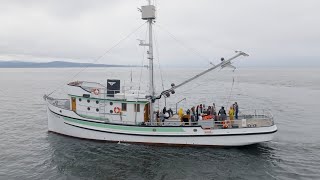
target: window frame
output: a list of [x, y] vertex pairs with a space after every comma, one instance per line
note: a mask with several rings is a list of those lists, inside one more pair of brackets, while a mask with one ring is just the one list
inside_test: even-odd
[[140, 112], [140, 104], [134, 104], [134, 112]]
[[121, 103], [121, 111], [122, 111], [126, 112], [127, 110], [127, 103]]

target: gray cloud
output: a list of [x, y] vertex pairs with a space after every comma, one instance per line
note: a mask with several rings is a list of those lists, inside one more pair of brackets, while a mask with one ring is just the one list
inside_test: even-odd
[[[242, 50], [248, 52], [251, 56], [246, 60], [241, 61], [241, 65], [248, 66], [258, 65], [267, 66], [293, 66], [310, 64], [310, 66], [319, 65], [320, 33], [319, 13], [320, 1], [315, 0], [297, 1], [284, 0], [280, 1], [273, 0], [265, 1], [248, 0], [240, 1], [233, 0], [221, 1], [202, 0], [196, 1], [187, 0], [181, 1], [160, 0], [156, 1], [158, 9], [158, 17], [155, 29], [160, 60], [162, 64], [185, 65], [196, 63], [204, 66], [208, 65], [208, 61], [217, 62], [221, 56], [229, 56], [233, 54], [233, 50]], [[140, 0], [133, 1], [99, 0], [90, 1], [86, 0], [70, 0], [66, 1], [58, 0], [31, 0], [27, 1], [15, 0], [1, 0], [0, 13], [0, 60], [31, 60], [35, 61], [66, 60], [81, 62], [88, 62], [102, 54], [110, 47], [141, 24], [140, 15], [136, 8], [147, 2]], [[141, 64], [143, 49], [137, 46], [137, 39], [143, 39], [147, 29], [143, 28], [98, 62], [102, 63]], [[197, 53], [193, 53], [187, 48], [181, 46], [167, 34], [166, 29], [170, 32], [186, 46], [196, 49]], [[200, 58], [197, 54], [202, 54]]]

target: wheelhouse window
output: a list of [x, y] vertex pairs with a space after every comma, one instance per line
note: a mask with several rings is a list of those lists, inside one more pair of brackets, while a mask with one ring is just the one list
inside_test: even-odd
[[140, 104], [134, 104], [134, 112], [140, 112]]
[[122, 106], [121, 111], [127, 111], [127, 103], [122, 103]]

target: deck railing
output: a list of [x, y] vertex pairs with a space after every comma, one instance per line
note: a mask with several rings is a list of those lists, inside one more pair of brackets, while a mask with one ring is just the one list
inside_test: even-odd
[[[162, 123], [159, 119], [158, 121], [151, 124], [150, 122], [138, 123], [143, 124], [147, 126], [200, 126], [205, 129], [238, 128], [245, 128], [264, 127], [268, 127], [274, 125], [274, 121], [273, 116], [270, 110], [264, 109], [257, 109], [255, 110], [242, 110], [239, 112], [238, 119], [230, 120], [230, 117], [227, 116], [225, 120], [218, 119], [218, 120], [211, 119], [195, 121], [191, 121], [191, 118], [186, 121], [182, 121], [178, 118], [172, 119], [174, 118], [165, 119]], [[49, 97], [45, 97], [49, 103], [55, 106], [63, 109], [70, 110], [70, 99], [57, 99]], [[120, 120], [116, 120], [119, 118], [114, 118], [110, 115], [109, 117], [105, 116], [96, 117], [96, 120], [103, 120], [107, 122], [122, 124], [135, 124], [131, 121], [126, 121]], [[77, 113], [81, 116], [81, 115], [85, 117], [90, 118], [97, 114], [93, 113], [89, 113], [85, 111], [81, 112], [78, 109]]]
[[231, 121], [229, 116], [226, 116], [226, 119], [221, 120], [218, 116], [217, 120], [212, 119], [214, 118], [203, 120], [198, 120], [191, 121], [191, 118], [188, 119], [188, 121], [181, 121], [180, 118], [170, 119], [166, 119], [162, 122], [159, 121], [152, 124], [148, 122], [145, 124], [147, 125], [172, 126], [200, 126], [204, 128], [205, 129], [210, 129], [233, 128], [245, 128], [264, 127], [268, 127], [274, 125], [273, 114], [269, 111], [271, 110], [261, 109], [258, 109], [254, 110], [243, 110], [239, 112], [238, 119], [233, 118]]

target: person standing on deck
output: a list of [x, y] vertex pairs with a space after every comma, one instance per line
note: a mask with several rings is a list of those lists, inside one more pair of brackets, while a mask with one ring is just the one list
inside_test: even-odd
[[178, 111], [178, 115], [181, 119], [183, 117], [184, 113], [183, 114], [183, 109], [181, 107]]
[[194, 117], [196, 115], [195, 111], [195, 107], [193, 107], [195, 106], [191, 107], [191, 112]]
[[193, 107], [195, 106], [191, 107], [191, 121], [194, 122], [196, 120], [195, 115], [196, 117], [195, 111], [195, 107]]
[[226, 120], [226, 112], [223, 106], [222, 106], [218, 113], [219, 117], [220, 122], [221, 121]]
[[231, 106], [228, 113], [229, 115], [230, 120], [234, 120], [234, 110], [233, 106]]
[[214, 102], [212, 108], [212, 113], [216, 113], [216, 109], [215, 104]]
[[239, 119], [238, 118], [239, 107], [236, 101], [234, 104], [235, 118], [235, 119]]
[[199, 105], [197, 105], [196, 110], [196, 121], [198, 121], [199, 113]]
[[212, 110], [211, 106], [208, 106], [207, 113], [207, 115], [212, 115]]

